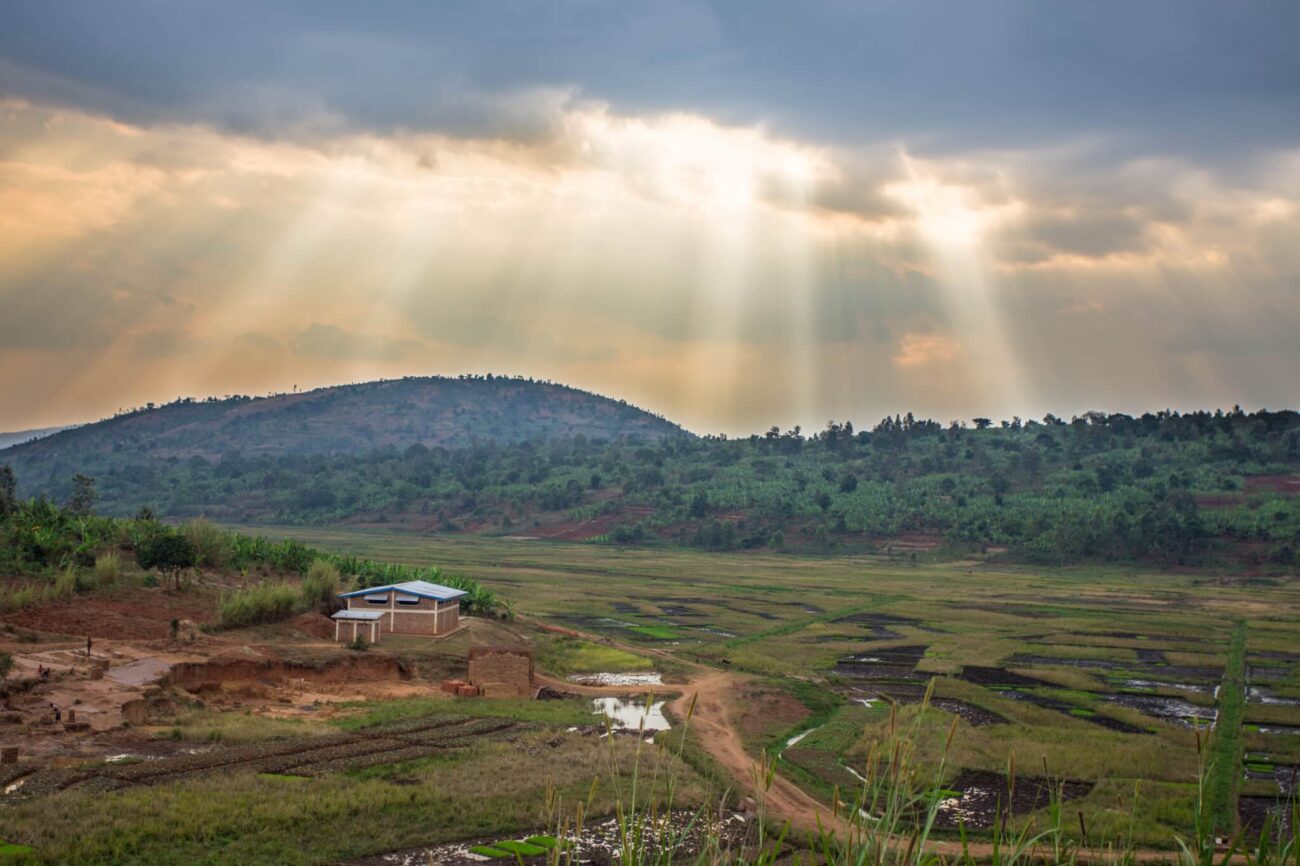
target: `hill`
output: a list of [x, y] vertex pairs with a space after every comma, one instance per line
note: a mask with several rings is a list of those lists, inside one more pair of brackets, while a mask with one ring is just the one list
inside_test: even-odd
[[592, 440], [647, 439], [687, 435], [679, 426], [625, 403], [562, 385], [506, 377], [413, 377], [326, 388], [263, 398], [183, 399], [161, 406], [148, 407], [0, 450], [0, 464], [9, 463], [18, 475], [22, 495], [63, 495], [76, 472], [103, 474], [129, 466], [159, 467], [196, 459], [212, 463], [234, 453], [246, 458], [277, 458], [285, 456], [359, 454], [394, 447], [458, 448], [477, 444], [534, 442], [580, 436]]
[[17, 431], [0, 433], [0, 450], [5, 449], [11, 446], [36, 440], [69, 429], [69, 426], [57, 426], [59, 427], [39, 428]]
[[[442, 385], [440, 394], [477, 394], [443, 408], [435, 423], [396, 399], [391, 409], [374, 395], [422, 393], [420, 381], [362, 386], [380, 421], [353, 407], [361, 398], [343, 393], [328, 413], [298, 401], [248, 401], [234, 409], [263, 405], [306, 406], [243, 422], [243, 412], [206, 418], [222, 406], [181, 404], [130, 421], [194, 417], [190, 425], [171, 424], [158, 442], [119, 437], [111, 447], [76, 430], [0, 454], [0, 463], [13, 462], [23, 494], [44, 493], [68, 501], [75, 472], [96, 478], [101, 513], [129, 516], [144, 506], [173, 521], [202, 515], [228, 523], [378, 526], [442, 533], [479, 533], [616, 544], [678, 544], [717, 550], [761, 548], [817, 553], [881, 550], [906, 558], [988, 552], [1034, 561], [1147, 560], [1169, 565], [1208, 563], [1260, 573], [1294, 570], [1300, 561], [1300, 415], [1292, 411], [1107, 414], [947, 426], [909, 416], [885, 419], [869, 430], [836, 423], [812, 435], [776, 430], [742, 439], [672, 435], [680, 429], [617, 403], [552, 386], [483, 381]], [[593, 435], [595, 430], [638, 433], [636, 437]], [[623, 423], [596, 424], [606, 411]]]

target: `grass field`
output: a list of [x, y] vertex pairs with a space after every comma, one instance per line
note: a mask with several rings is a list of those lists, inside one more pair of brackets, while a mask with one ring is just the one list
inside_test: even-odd
[[[1142, 844], [1170, 845], [1174, 833], [1189, 833], [1195, 812], [1198, 726], [1208, 730], [1217, 710], [1216, 687], [1225, 682], [1225, 665], [1244, 655], [1244, 684], [1284, 698], [1300, 691], [1300, 584], [1293, 580], [1220, 579], [1200, 573], [1097, 566], [1047, 570], [1000, 566], [978, 560], [913, 562], [883, 557], [814, 557], [773, 554], [724, 554], [337, 529], [283, 528], [268, 534], [296, 536], [314, 545], [381, 559], [436, 564], [480, 580], [532, 617], [759, 676], [803, 700], [820, 726], [783, 756], [791, 778], [827, 800], [888, 725], [887, 701], [907, 715], [933, 680], [935, 702], [924, 726], [940, 741], [955, 715], [961, 716], [944, 775], [958, 797], [971, 780], [1016, 766], [1018, 778], [1078, 781], [1076, 807], [1098, 831], [1131, 820], [1135, 788], [1142, 792], [1137, 834]], [[1238, 792], [1283, 794], [1284, 782], [1243, 782], [1245, 758], [1287, 766], [1300, 755], [1300, 707], [1251, 699], [1243, 709], [1247, 723], [1237, 737], [1225, 731], [1207, 742], [1215, 743], [1215, 816], [1232, 820]], [[598, 657], [582, 646], [548, 650], [560, 671], [645, 669], [640, 659]], [[803, 721], [768, 739], [771, 750], [812, 723]], [[938, 744], [930, 743], [921, 756], [937, 759]], [[810, 699], [810, 690], [832, 696], [834, 701]]]

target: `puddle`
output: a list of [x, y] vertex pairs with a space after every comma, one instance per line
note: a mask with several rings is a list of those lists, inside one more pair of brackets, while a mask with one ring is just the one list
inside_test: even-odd
[[643, 700], [614, 697], [602, 697], [593, 700], [593, 713], [607, 717], [615, 730], [635, 730], [656, 731], [669, 730], [670, 724], [663, 712], [664, 700], [653, 701], [648, 704]]
[[1258, 686], [1249, 686], [1248, 691], [1248, 702], [1269, 705], [1300, 706], [1300, 699], [1277, 696], [1272, 690]]
[[619, 686], [662, 685], [662, 674], [656, 672], [640, 673], [622, 673], [602, 672], [602, 673], [570, 675], [567, 680], [576, 684], [596, 686]]
[[1145, 714], [1189, 728], [1200, 722], [1201, 727], [1207, 722], [1212, 729], [1218, 711], [1212, 707], [1203, 707], [1178, 698], [1144, 695], [1119, 694], [1104, 696], [1104, 700], [1135, 709]]
[[817, 726], [789, 737], [785, 742], [785, 747], [778, 754], [778, 759], [783, 755], [785, 750], [794, 746], [813, 733], [824, 726]]
[[133, 753], [120, 753], [122, 754], [111, 755], [104, 758], [104, 763], [109, 764], [113, 764], [136, 760], [157, 760], [152, 756], [146, 756]]
[[1116, 679], [1114, 683], [1128, 688], [1145, 689], [1167, 688], [1207, 694], [1212, 691], [1209, 686], [1173, 681], [1138, 679]]
[[110, 678], [125, 684], [137, 686], [142, 686], [155, 682], [170, 670], [171, 664], [152, 657], [147, 657], [119, 667], [110, 668], [105, 675]]

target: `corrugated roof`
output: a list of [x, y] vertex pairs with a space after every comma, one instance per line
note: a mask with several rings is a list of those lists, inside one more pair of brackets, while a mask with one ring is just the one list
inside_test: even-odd
[[386, 592], [394, 590], [412, 595], [446, 601], [459, 598], [468, 594], [464, 591], [424, 581], [410, 581], [402, 583], [375, 587], [370, 587], [346, 593], [340, 594], [339, 598], [346, 598]]
[[345, 609], [337, 612], [332, 615], [332, 619], [345, 620], [355, 620], [372, 621], [380, 619], [386, 611], [374, 610], [353, 610]]

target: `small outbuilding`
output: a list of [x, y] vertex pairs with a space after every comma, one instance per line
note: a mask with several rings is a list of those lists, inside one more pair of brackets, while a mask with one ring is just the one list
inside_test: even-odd
[[423, 581], [410, 581], [402, 583], [366, 588], [338, 595], [346, 607], [333, 615], [336, 627], [335, 637], [337, 641], [351, 642], [359, 635], [377, 643], [383, 633], [391, 633], [436, 636], [450, 633], [458, 629], [460, 599], [466, 595], [465, 591]]
[[383, 616], [383, 612], [378, 611], [345, 609], [337, 612], [332, 617], [335, 623], [335, 641], [354, 642], [359, 636], [371, 643], [378, 642], [380, 621]]

